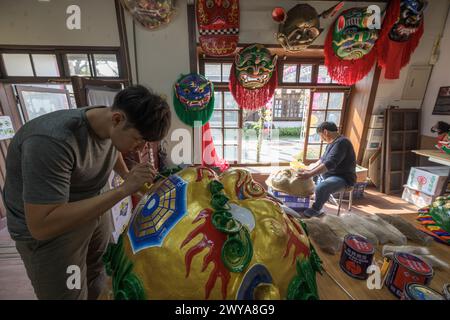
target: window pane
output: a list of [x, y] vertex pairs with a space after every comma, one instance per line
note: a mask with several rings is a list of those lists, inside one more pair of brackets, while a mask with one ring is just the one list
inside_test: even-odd
[[325, 121], [325, 111], [312, 111], [311, 116], [310, 127], [316, 127], [321, 123]]
[[312, 74], [312, 65], [301, 65], [300, 71], [300, 75], [299, 82], [302, 83], [307, 83], [311, 82]]
[[214, 82], [221, 82], [221, 64], [219, 63], [205, 63], [205, 77]]
[[224, 146], [215, 144], [216, 154], [217, 152], [218, 157], [223, 158], [223, 147]]
[[224, 99], [225, 109], [232, 109], [237, 110], [239, 109], [238, 105], [235, 100], [231, 93], [229, 92], [224, 92]]
[[308, 144], [307, 148], [307, 152], [306, 159], [312, 160], [319, 159], [320, 155], [320, 144], [316, 145], [314, 145]]
[[317, 132], [317, 128], [315, 127], [311, 127], [309, 131], [308, 142], [309, 143], [321, 143], [320, 136]]
[[222, 111], [214, 111], [211, 118], [209, 122], [211, 127], [222, 127]]
[[342, 109], [344, 97], [344, 93], [340, 92], [336, 93], [330, 93], [329, 96], [329, 102], [328, 109]]
[[60, 75], [56, 58], [56, 55], [50, 54], [33, 54], [32, 57], [35, 69], [36, 75], [37, 76], [55, 77], [59, 77]]
[[313, 98], [312, 109], [326, 109], [327, 107], [328, 93], [326, 92], [316, 92], [318, 93], [314, 93]]
[[82, 76], [91, 76], [91, 74], [89, 64], [88, 55], [86, 54], [67, 54], [67, 59], [71, 76], [77, 75]]
[[225, 155], [225, 159], [229, 161], [237, 161], [237, 146], [225, 146], [224, 149]]
[[215, 98], [214, 104], [214, 108], [217, 109], [215, 110], [222, 109], [222, 93], [223, 92], [217, 91], [215, 92], [214, 93], [214, 100]]
[[296, 64], [285, 64], [283, 67], [283, 82], [290, 83], [294, 83], [296, 82], [296, 78], [297, 66]]
[[22, 91], [22, 95], [24, 100], [25, 105], [24, 108], [25, 108], [30, 121], [31, 120], [41, 115], [58, 110], [69, 109], [69, 103], [66, 94], [60, 93], [33, 92], [26, 91]]
[[319, 66], [318, 75], [318, 83], [330, 83], [331, 81], [331, 79], [328, 74], [326, 66], [322, 65]]
[[213, 142], [215, 146], [224, 144], [223, 143], [222, 130], [223, 129], [211, 129], [211, 134], [213, 141]]
[[7, 76], [34, 76], [32, 68], [30, 59], [28, 54], [2, 54], [3, 60], [5, 65]]
[[340, 123], [341, 114], [341, 111], [328, 111], [327, 116], [327, 121], [329, 121], [334, 122], [338, 127]]
[[240, 129], [225, 129], [225, 144], [238, 144], [238, 130]]
[[237, 127], [239, 126], [238, 119], [238, 111], [225, 111], [224, 114], [225, 114], [224, 127]]
[[118, 67], [117, 58], [115, 54], [94, 54], [95, 67], [96, 69], [97, 76], [102, 77], [119, 77], [119, 71]]
[[232, 63], [223, 63], [222, 66], [222, 82], [228, 82], [229, 80], [230, 72]]

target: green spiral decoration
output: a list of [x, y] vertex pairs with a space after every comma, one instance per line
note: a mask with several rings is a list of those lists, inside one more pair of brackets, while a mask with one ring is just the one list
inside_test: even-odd
[[212, 180], [209, 184], [209, 189], [211, 193], [211, 206], [213, 207], [214, 211], [212, 215], [212, 223], [217, 230], [228, 235], [227, 239], [223, 245], [221, 253], [221, 259], [227, 269], [231, 272], [237, 273], [241, 272], [247, 268], [253, 256], [253, 247], [248, 229], [237, 220], [233, 216], [230, 211], [229, 198], [223, 193], [224, 187], [220, 181]]
[[224, 265], [232, 272], [238, 273], [243, 271], [247, 267], [251, 260], [253, 255], [253, 250], [251, 240], [248, 233], [247, 229], [243, 228], [240, 232], [228, 237], [223, 246], [221, 255]]
[[117, 244], [110, 243], [103, 257], [103, 261], [107, 275], [112, 277], [112, 282], [114, 297], [117, 300], [145, 300], [146, 298], [145, 291], [141, 281], [132, 271], [133, 267], [132, 263], [125, 254], [123, 247], [123, 236], [121, 235], [118, 240]]
[[234, 234], [240, 231], [242, 227], [242, 224], [231, 216], [233, 215], [228, 211], [219, 210], [212, 214], [212, 222], [216, 229], [227, 234]]
[[297, 259], [296, 265], [297, 273], [291, 281], [288, 287], [287, 300], [319, 300], [317, 289], [316, 279], [315, 275], [316, 273], [309, 259], [305, 259], [301, 261]]

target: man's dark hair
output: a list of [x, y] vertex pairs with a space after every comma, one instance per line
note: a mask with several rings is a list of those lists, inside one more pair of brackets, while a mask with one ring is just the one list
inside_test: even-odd
[[329, 122], [325, 121], [318, 125], [317, 130], [316, 128], [317, 133], [322, 133], [325, 129], [331, 132], [336, 132], [339, 130], [334, 122]]
[[134, 85], [121, 90], [115, 97], [112, 107], [113, 110], [119, 110], [125, 113], [127, 120], [126, 127], [132, 127], [138, 130], [144, 139], [148, 141], [160, 141], [166, 136], [169, 130], [171, 122], [171, 113], [170, 108], [165, 99], [164, 99], [147, 88], [141, 85]]

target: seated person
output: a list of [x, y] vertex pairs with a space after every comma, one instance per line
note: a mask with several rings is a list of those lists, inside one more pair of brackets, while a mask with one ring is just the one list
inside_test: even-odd
[[297, 176], [302, 179], [308, 179], [315, 176], [322, 175], [323, 179], [317, 183], [315, 191], [315, 201], [311, 208], [306, 209], [303, 214], [307, 217], [319, 216], [323, 214], [322, 207], [329, 198], [330, 194], [340, 191], [343, 189], [354, 185], [356, 181], [356, 159], [354, 149], [350, 141], [345, 137], [339, 134], [336, 124], [332, 122], [323, 122], [317, 128], [317, 132], [320, 136], [321, 140], [328, 144], [324, 153], [319, 161], [309, 166], [309, 170], [299, 170]]

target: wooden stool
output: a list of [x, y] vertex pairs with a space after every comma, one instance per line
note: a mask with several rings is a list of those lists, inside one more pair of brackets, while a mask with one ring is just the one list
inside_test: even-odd
[[343, 199], [345, 192], [349, 192], [349, 202], [348, 211], [351, 211], [351, 209], [353, 198], [353, 192], [354, 188], [352, 185], [351, 187], [347, 187], [339, 192], [339, 198], [337, 216], [341, 215], [340, 214], [340, 211]]

